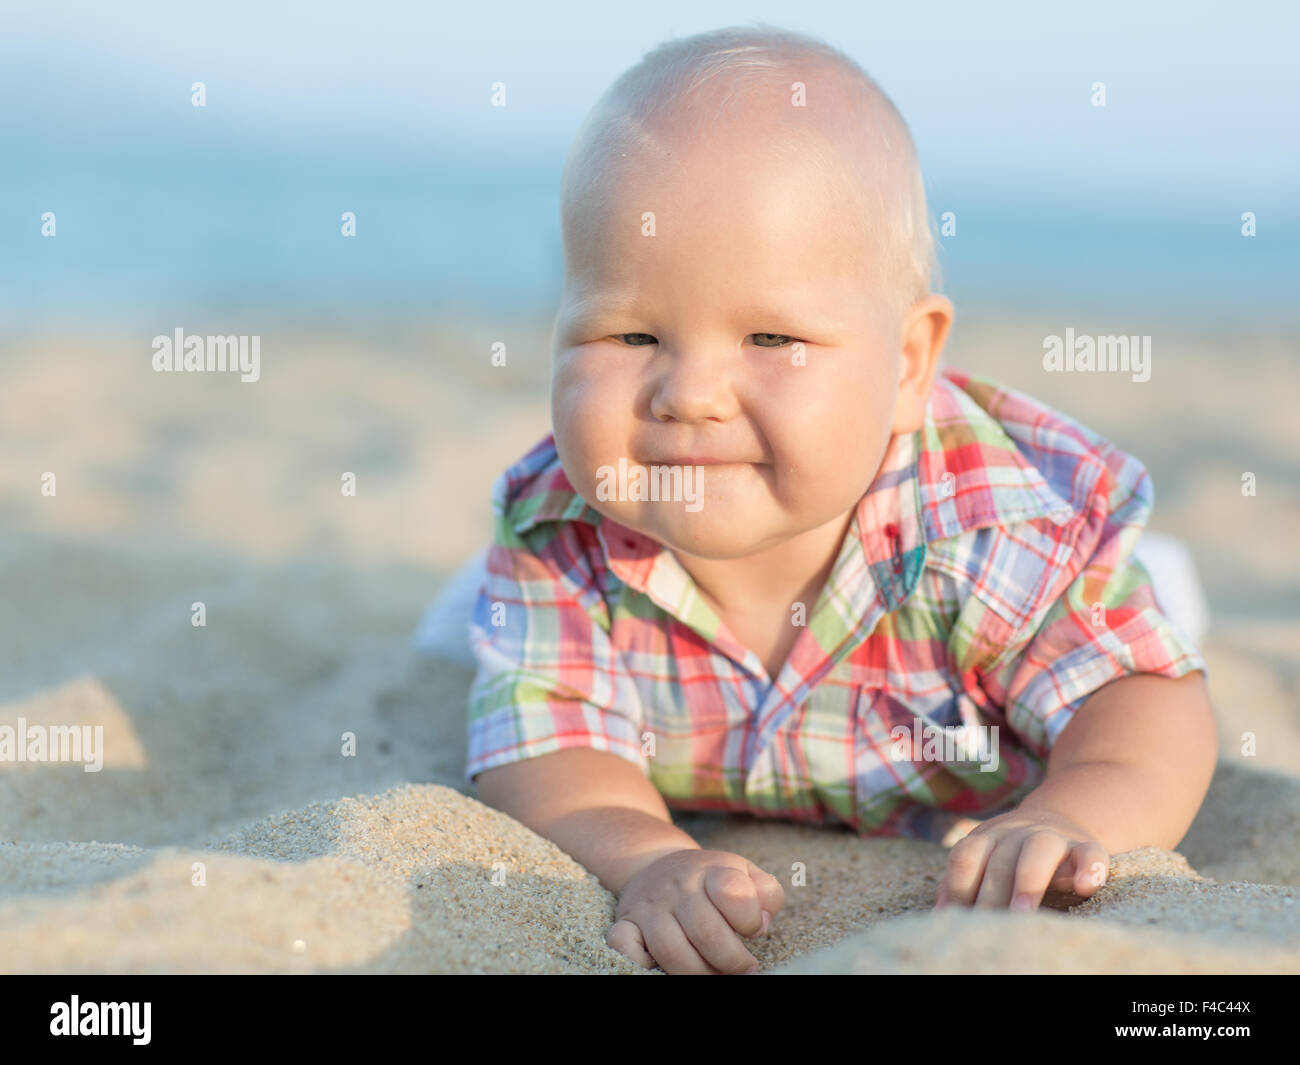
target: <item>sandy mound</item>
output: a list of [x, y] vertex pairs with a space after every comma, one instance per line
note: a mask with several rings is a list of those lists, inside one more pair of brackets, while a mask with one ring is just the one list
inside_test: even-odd
[[[0, 844], [0, 969], [6, 972], [475, 972], [614, 973], [639, 971], [602, 943], [615, 901], [588, 872], [520, 823], [447, 787], [408, 784], [375, 796], [340, 799], [256, 822], [201, 849], [141, 848], [95, 843]], [[729, 819], [691, 819], [706, 845], [739, 851], [788, 884], [794, 863], [802, 863], [807, 885], [787, 888], [787, 904], [769, 936], [752, 944], [763, 968], [789, 972], [1300, 972], [1300, 888], [1215, 882], [1197, 875], [1180, 856], [1151, 848], [1116, 857], [1111, 883], [1097, 896], [1066, 911], [1033, 914], [928, 912], [946, 854], [939, 846], [911, 840], [862, 840], [842, 831]]]
[[0, 965], [6, 971], [77, 972], [431, 972], [536, 972], [631, 971], [634, 967], [602, 943], [614, 902], [593, 877], [547, 841], [503, 814], [442, 786], [394, 788], [382, 796], [325, 802], [250, 825], [208, 848], [147, 850], [103, 844], [9, 844], [0, 851]]

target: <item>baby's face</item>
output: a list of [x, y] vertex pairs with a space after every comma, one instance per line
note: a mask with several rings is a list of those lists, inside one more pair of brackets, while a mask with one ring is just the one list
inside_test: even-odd
[[[685, 554], [714, 559], [742, 558], [844, 517], [874, 478], [893, 433], [915, 427], [896, 425], [902, 359], [898, 302], [872, 286], [865, 239], [848, 218], [852, 207], [841, 173], [802, 159], [789, 145], [778, 155], [751, 131], [689, 148], [679, 144], [655, 154], [638, 153], [567, 233], [566, 282], [553, 337], [552, 414], [559, 457], [574, 488], [599, 512]], [[604, 498], [622, 459], [627, 467], [702, 466], [702, 501]]]

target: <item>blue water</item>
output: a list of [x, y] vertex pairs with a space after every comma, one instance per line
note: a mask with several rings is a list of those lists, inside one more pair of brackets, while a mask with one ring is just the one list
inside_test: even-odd
[[[561, 260], [557, 199], [563, 149], [506, 159], [469, 146], [414, 147], [381, 143], [255, 140], [190, 124], [126, 130], [71, 142], [49, 127], [0, 130], [0, 328], [23, 331], [48, 325], [156, 317], [179, 323], [186, 313], [252, 310], [311, 320], [412, 320], [461, 311], [492, 316], [545, 312], [559, 295]], [[931, 190], [931, 209], [957, 211], [958, 236], [942, 241], [944, 288], [964, 310], [1000, 309], [1296, 323], [1300, 272], [1300, 223], [1265, 216], [1254, 239], [1241, 236], [1235, 206], [1216, 202], [1199, 211], [1165, 211], [1157, 201], [1071, 203], [1068, 195], [1044, 189], [1039, 199], [1006, 201], [995, 190], [979, 192], [941, 174]], [[340, 236], [341, 212], [356, 212], [358, 236]], [[57, 237], [41, 237], [41, 214], [56, 212]]]

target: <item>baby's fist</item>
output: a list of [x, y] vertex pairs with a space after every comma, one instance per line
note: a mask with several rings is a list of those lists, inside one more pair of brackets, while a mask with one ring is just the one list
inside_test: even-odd
[[785, 902], [780, 882], [743, 857], [728, 852], [685, 849], [660, 857], [633, 876], [623, 888], [616, 911], [616, 920], [605, 937], [609, 945], [645, 967], [659, 966], [669, 973], [745, 973], [757, 970], [757, 962], [740, 939], [765, 933], [773, 916]]

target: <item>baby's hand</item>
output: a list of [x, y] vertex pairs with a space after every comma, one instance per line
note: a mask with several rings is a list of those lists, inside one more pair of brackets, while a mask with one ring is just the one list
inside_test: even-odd
[[946, 875], [939, 887], [935, 909], [948, 904], [1030, 910], [1036, 909], [1048, 887], [1089, 897], [1104, 884], [1109, 872], [1109, 854], [1088, 831], [1056, 813], [1021, 809], [984, 821], [956, 843], [950, 852]]
[[728, 852], [685, 849], [660, 857], [633, 876], [624, 886], [616, 911], [616, 920], [607, 933], [605, 942], [648, 969], [657, 964], [667, 973], [747, 973], [757, 970], [758, 964], [740, 939], [766, 932], [772, 917], [785, 902], [780, 882], [744, 858]]

